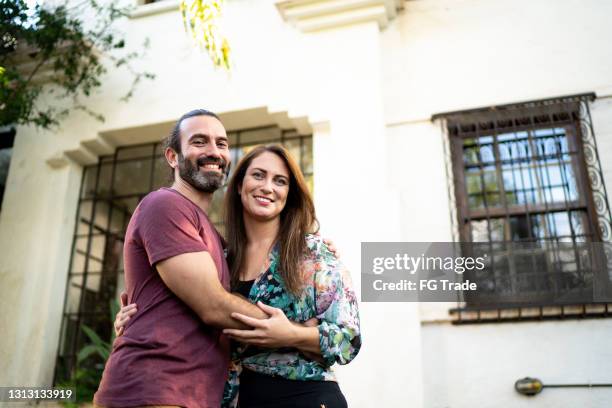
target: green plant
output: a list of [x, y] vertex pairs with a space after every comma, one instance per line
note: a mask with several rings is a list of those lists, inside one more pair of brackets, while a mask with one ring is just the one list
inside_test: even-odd
[[80, 404], [92, 402], [93, 396], [97, 389], [101, 378], [101, 371], [93, 369], [86, 369], [80, 368], [75, 371], [74, 376], [70, 380], [59, 383], [55, 385], [59, 388], [67, 388], [74, 389], [76, 393], [75, 396], [75, 402], [71, 402], [61, 401], [60, 403], [67, 408], [74, 408], [79, 407]]
[[112, 342], [105, 342], [89, 327], [84, 324], [81, 328], [87, 336], [91, 342], [91, 343], [82, 348], [78, 353], [77, 358], [77, 362], [80, 363], [86, 360], [93, 355], [99, 355], [105, 362], [108, 358], [112, 349]]
[[[116, 21], [128, 15], [130, 9], [118, 6], [113, 2], [99, 3], [95, 0], [81, 0], [59, 5], [35, 4], [31, 7], [22, 0], [0, 0], [0, 80], [0, 126], [19, 124], [50, 128], [58, 125], [60, 120], [72, 110], [81, 110], [100, 120], [104, 119], [102, 115], [92, 111], [84, 105], [83, 99], [88, 97], [101, 86], [103, 77], [110, 67], [114, 68], [125, 67], [133, 76], [132, 86], [121, 99], [126, 100], [132, 96], [135, 86], [144, 78], [154, 79], [154, 74], [134, 70], [130, 63], [143, 55], [137, 52], [121, 52], [125, 47], [125, 40], [114, 28]], [[42, 95], [48, 95], [56, 101], [52, 104], [39, 103]]]
[[[59, 387], [71, 388], [76, 390], [76, 402], [63, 402], [64, 407], [71, 408], [78, 407], [80, 403], [91, 402], [100, 382], [105, 363], [110, 355], [115, 337], [114, 331], [112, 332], [110, 341], [104, 341], [93, 329], [86, 325], [82, 325], [81, 329], [88, 339], [89, 343], [83, 346], [77, 354], [77, 367], [71, 378], [56, 385]], [[113, 321], [120, 307], [119, 302], [115, 299], [110, 301], [110, 313], [111, 321]]]

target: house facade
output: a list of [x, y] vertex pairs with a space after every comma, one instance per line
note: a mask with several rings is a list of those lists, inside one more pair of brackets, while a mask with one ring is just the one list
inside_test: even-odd
[[[136, 6], [130, 18], [120, 23], [130, 46], [138, 47], [148, 38], [151, 45], [137, 67], [155, 73], [156, 80], [143, 82], [128, 103], [118, 101], [130, 85], [127, 71], [109, 72], [101, 92], [91, 97], [87, 105], [107, 118], [103, 123], [76, 111], [55, 131], [17, 127], [0, 214], [0, 303], [3, 312], [0, 323], [0, 385], [47, 386], [74, 367], [79, 348], [87, 341], [81, 328], [84, 324], [110, 336], [108, 303], [122, 290], [122, 232], [141, 196], [169, 182], [159, 143], [180, 115], [197, 107], [218, 112], [229, 134], [234, 161], [256, 143], [284, 143], [299, 161], [312, 189], [323, 236], [333, 238], [360, 292], [361, 242], [562, 242], [570, 244], [612, 241], [609, 194], [612, 189], [612, 59], [607, 40], [612, 37], [612, 3], [599, 0], [273, 0], [226, 1], [223, 29], [229, 37], [235, 61], [231, 73], [215, 69], [184, 32], [177, 0], [165, 0]], [[513, 389], [520, 377], [537, 377], [545, 384], [611, 383], [612, 352], [608, 346], [612, 333], [607, 303], [592, 294], [601, 277], [593, 268], [557, 269], [544, 261], [541, 275], [523, 274], [514, 257], [495, 276], [486, 307], [478, 307], [478, 299], [462, 303], [360, 303], [364, 347], [354, 362], [336, 371], [350, 407], [606, 407], [612, 405], [612, 388], [550, 388], [531, 398]], [[220, 222], [219, 196], [210, 217]], [[550, 301], [560, 293], [568, 296], [566, 303]], [[521, 303], [520, 293], [529, 293], [531, 304]]]

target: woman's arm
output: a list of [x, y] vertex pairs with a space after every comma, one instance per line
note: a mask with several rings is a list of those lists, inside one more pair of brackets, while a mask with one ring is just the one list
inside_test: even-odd
[[319, 238], [314, 237], [308, 242], [313, 256], [303, 265], [307, 276], [312, 276], [314, 287], [317, 327], [305, 327], [289, 321], [281, 309], [271, 307], [259, 302], [258, 306], [271, 317], [265, 320], [256, 319], [234, 312], [232, 317], [252, 327], [252, 330], [239, 330], [227, 329], [223, 331], [234, 339], [243, 343], [273, 348], [280, 347], [295, 347], [311, 358], [320, 356], [325, 365], [331, 365], [336, 362], [343, 364], [350, 362], [357, 354], [361, 346], [360, 330], [357, 300], [352, 287], [350, 276], [345, 268], [328, 249]]
[[270, 316], [268, 319], [257, 319], [238, 313], [231, 313], [232, 317], [252, 327], [252, 330], [224, 329], [223, 332], [232, 338], [246, 344], [252, 344], [271, 348], [286, 347], [295, 347], [301, 350], [314, 353], [319, 353], [318, 344], [318, 338], [317, 319], [311, 319], [305, 323], [298, 323], [290, 321], [281, 309], [269, 306], [261, 302], [257, 302], [257, 306]]
[[353, 360], [360, 350], [361, 342], [360, 325], [357, 300], [349, 273], [342, 263], [316, 237], [309, 242], [313, 255], [313, 268], [316, 272], [314, 274], [316, 316], [320, 322], [318, 326], [319, 344], [322, 357], [326, 365], [331, 365], [336, 362], [340, 364], [346, 364]]

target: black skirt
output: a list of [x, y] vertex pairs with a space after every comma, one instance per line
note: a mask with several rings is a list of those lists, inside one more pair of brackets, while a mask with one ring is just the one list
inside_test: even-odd
[[290, 380], [279, 377], [274, 377], [254, 372], [245, 368], [240, 376], [239, 401], [238, 408], [348, 408], [347, 403], [336, 381], [310, 381]]

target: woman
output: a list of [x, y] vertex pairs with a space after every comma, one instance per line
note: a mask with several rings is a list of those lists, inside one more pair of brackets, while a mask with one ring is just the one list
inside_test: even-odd
[[[253, 330], [223, 330], [237, 342], [233, 351], [233, 363], [224, 397], [224, 406], [235, 406], [237, 401], [240, 408], [275, 407], [346, 407], [346, 402], [338, 387], [331, 367], [335, 362], [346, 364], [355, 357], [361, 347], [357, 303], [348, 273], [318, 237], [313, 234], [318, 226], [313, 202], [299, 167], [283, 147], [276, 145], [255, 147], [239, 162], [229, 183], [225, 199], [228, 261], [231, 270], [232, 288], [254, 303], [258, 303], [269, 314], [283, 317], [275, 328], [266, 327], [259, 321], [237, 314], [232, 316], [253, 327]], [[118, 321], [125, 320], [125, 314], [134, 312], [129, 305], [118, 314]], [[279, 338], [284, 336], [287, 347], [276, 347]], [[306, 324], [297, 328], [289, 321]], [[293, 336], [299, 330], [299, 336]]]

